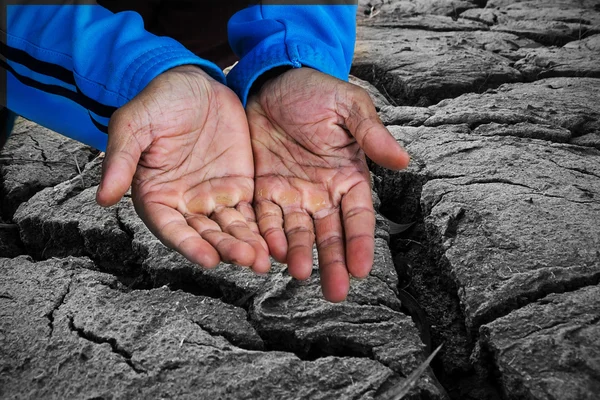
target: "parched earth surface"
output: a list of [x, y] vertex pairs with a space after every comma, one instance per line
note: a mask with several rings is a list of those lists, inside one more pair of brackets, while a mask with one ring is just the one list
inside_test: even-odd
[[[200, 270], [158, 242], [137, 217], [129, 197], [107, 210], [94, 204], [102, 158], [93, 150], [22, 119], [0, 156], [1, 195], [0, 250], [0, 398], [387, 399], [439, 344], [443, 348], [406, 399], [598, 399], [600, 386], [600, 1], [361, 0], [353, 82], [369, 90], [388, 130], [413, 156], [408, 170], [395, 172], [372, 165], [378, 219], [374, 269], [369, 279], [354, 281], [347, 302], [330, 305], [321, 297], [316, 261], [313, 276], [306, 282], [293, 281], [282, 264], [263, 277], [236, 266], [222, 264], [214, 270]], [[405, 226], [401, 233], [389, 220]]]

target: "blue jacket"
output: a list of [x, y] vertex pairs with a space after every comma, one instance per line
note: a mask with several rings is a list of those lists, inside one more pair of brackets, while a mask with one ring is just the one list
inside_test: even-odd
[[228, 84], [238, 95], [244, 104], [252, 83], [263, 73], [278, 66], [311, 67], [347, 81], [353, 53], [355, 38], [355, 5], [256, 5], [240, 11], [230, 19], [228, 27], [231, 47], [241, 60], [226, 78], [215, 64], [197, 57], [176, 41], [167, 37], [157, 37], [144, 30], [142, 18], [135, 12], [113, 13], [98, 5], [7, 5], [6, 45], [0, 43], [0, 74], [6, 69], [6, 108], [51, 129], [102, 150], [106, 148], [108, 122], [113, 112], [133, 98], [157, 75], [178, 65], [197, 64], [218, 81]]

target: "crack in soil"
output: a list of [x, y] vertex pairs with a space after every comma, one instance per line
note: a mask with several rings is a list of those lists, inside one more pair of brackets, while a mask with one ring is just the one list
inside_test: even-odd
[[[402, 66], [396, 66], [384, 69], [375, 64], [364, 64], [351, 66], [351, 74], [360, 79], [367, 81], [377, 88], [384, 97], [391, 103], [397, 106], [427, 107], [438, 103], [443, 100], [452, 99], [459, 97], [464, 94], [473, 93], [483, 93], [489, 90], [495, 90], [504, 84], [515, 83], [525, 83], [524, 77], [515, 80], [508, 77], [504, 79], [498, 79], [499, 74], [492, 80], [490, 74], [480, 79], [476, 79], [468, 86], [462, 86], [440, 85], [440, 88], [424, 90], [418, 90], [418, 93], [414, 93], [414, 89], [409, 88], [406, 82], [402, 79], [394, 77], [390, 72], [397, 70], [402, 70]], [[510, 61], [507, 57], [506, 61]]]
[[148, 372], [141, 368], [135, 366], [131, 359], [132, 359], [132, 354], [118, 344], [117, 340], [114, 338], [107, 338], [101, 337], [95, 334], [75, 325], [73, 316], [68, 316], [68, 325], [70, 330], [76, 333], [81, 338], [96, 344], [109, 344], [113, 353], [117, 354], [122, 357], [128, 366], [137, 374], [144, 374]]
[[575, 172], [581, 173], [583, 175], [592, 177], [600, 179], [600, 175], [596, 174], [592, 172], [581, 168], [571, 167], [565, 166], [564, 164], [560, 164], [550, 158], [548, 158], [548, 160], [560, 168], [570, 171]]
[[[392, 173], [379, 167], [371, 165], [373, 173], [378, 176], [375, 189], [381, 200], [381, 212], [397, 223], [418, 222], [415, 226], [406, 232], [391, 237], [390, 245], [400, 280], [399, 286], [413, 296], [431, 322], [431, 339], [433, 347], [443, 343], [446, 347], [432, 365], [433, 371], [454, 399], [500, 398], [500, 390], [494, 375], [495, 366], [491, 358], [485, 358], [483, 352], [479, 361], [469, 358], [478, 344], [478, 327], [534, 302], [550, 294], [574, 291], [583, 287], [600, 284], [600, 273], [556, 283], [551, 281], [529, 294], [516, 296], [512, 301], [507, 302], [486, 313], [485, 317], [474, 321], [474, 330], [468, 333], [464, 323], [465, 319], [458, 296], [458, 289], [449, 264], [444, 256], [440, 233], [427, 230], [420, 205], [422, 186], [432, 178], [419, 173], [405, 172]], [[515, 185], [531, 189], [527, 186], [502, 179], [480, 179], [466, 184], [486, 184], [495, 183]], [[587, 172], [571, 168], [583, 174]]]
[[48, 161], [48, 157], [46, 156], [45, 151], [43, 147], [39, 142], [34, 136], [29, 136], [30, 138], [34, 143], [35, 144], [34, 147], [35, 148], [40, 151], [40, 154], [44, 163], [46, 163]]
[[253, 346], [248, 343], [244, 343], [236, 338], [234, 335], [228, 334], [228, 332], [223, 330], [216, 330], [204, 324], [199, 321], [190, 319], [190, 321], [201, 329], [209, 334], [214, 337], [219, 337], [225, 339], [231, 346], [251, 351], [263, 351], [265, 347], [261, 346]]
[[[50, 330], [48, 334], [49, 339], [53, 335], [54, 327], [54, 315], [65, 302], [66, 298], [70, 292], [72, 283], [72, 281], [70, 280], [65, 291], [61, 295], [55, 302], [52, 309], [45, 315], [48, 320], [48, 325]], [[72, 274], [71, 276], [68, 278], [72, 278]]]
[[[314, 361], [319, 359], [328, 357], [345, 358], [365, 358], [382, 363], [375, 357], [374, 352], [378, 346], [371, 346], [347, 340], [340, 340], [336, 338], [331, 338], [327, 336], [320, 337], [316, 340], [304, 340], [293, 337], [295, 332], [281, 329], [261, 329], [255, 326], [255, 329], [265, 344], [265, 352], [279, 352], [281, 351], [293, 354], [301, 360], [306, 361]], [[398, 370], [393, 372], [399, 374]]]
[[[559, 294], [573, 292], [588, 286], [595, 286], [600, 284], [600, 271], [590, 276], [580, 277], [576, 277], [568, 281], [555, 282], [549, 279], [545, 284], [541, 285], [534, 291], [527, 293], [519, 293], [512, 297], [505, 297], [503, 303], [489, 308], [484, 314], [473, 319], [473, 328], [478, 340], [479, 330], [481, 326], [503, 317], [530, 304], [534, 303], [551, 294]], [[553, 272], [545, 269], [542, 271], [551, 276]]]
[[531, 195], [536, 195], [549, 198], [556, 198], [565, 200], [572, 203], [579, 204], [600, 204], [600, 201], [591, 200], [585, 201], [580, 201], [572, 199], [567, 198], [563, 196], [557, 195], [553, 195], [545, 193], [539, 192], [533, 192], [529, 193], [525, 193]]
[[[485, 363], [490, 372], [489, 372], [491, 379], [493, 379], [499, 387], [503, 386], [502, 381], [503, 372], [501, 366], [496, 364], [494, 361], [502, 359], [501, 354], [502, 349], [496, 347], [490, 342], [486, 340], [480, 340], [478, 343], [478, 347], [476, 350], [478, 358], [480, 359], [482, 364]], [[510, 393], [511, 398], [532, 398], [531, 393], [525, 388], [520, 385], [512, 385], [512, 389]], [[542, 327], [540, 326], [538, 330], [532, 331], [521, 337], [523, 338], [538, 332], [551, 329], [566, 323], [564, 321], [559, 323], [555, 323]], [[585, 369], [589, 375], [598, 377], [597, 371], [583, 363], [578, 365], [579, 367]], [[597, 324], [600, 320], [600, 316], [597, 316], [588, 321], [585, 326], [589, 326]], [[578, 330], [584, 327], [575, 328], [575, 329]], [[508, 397], [507, 393], [504, 397]], [[512, 361], [509, 361], [509, 366]]]
[[417, 222], [410, 230], [391, 237], [390, 246], [399, 279], [398, 287], [413, 297], [420, 311], [408, 309], [409, 313], [419, 328], [423, 341], [434, 348], [441, 344], [445, 345], [440, 354], [432, 363], [431, 367], [442, 385], [453, 399], [476, 399], [481, 398], [498, 399], [499, 395], [497, 390], [485, 375], [475, 368], [469, 359], [476, 342], [467, 331], [464, 323], [465, 319], [458, 296], [458, 290], [449, 265], [440, 251], [441, 247], [435, 245], [435, 239], [425, 227], [423, 212], [420, 205], [423, 185], [429, 180], [422, 174], [407, 172], [393, 173], [375, 166], [372, 172], [381, 178], [375, 188], [381, 200], [380, 212], [398, 223]]
[[[437, 26], [439, 27], [425, 25], [415, 22], [414, 24], [410, 24], [405, 21], [402, 24], [402, 29], [407, 29], [423, 31], [430, 32], [484, 32], [488, 31], [487, 27], [473, 27], [465, 26], [451, 27]], [[391, 22], [387, 23], [383, 22], [376, 25], [363, 24], [365, 27], [389, 29], [392, 28], [398, 28], [398, 24]], [[443, 16], [444, 17], [449, 17], [453, 19], [450, 15]], [[369, 39], [360, 39], [364, 41]]]
[[[215, 346], [205, 343], [188, 340], [185, 337], [181, 342], [182, 347], [185, 344], [194, 345], [199, 347], [212, 349], [215, 350], [220, 353], [223, 353], [228, 351], [228, 349], [226, 349]], [[175, 368], [168, 368], [171, 369], [177, 369], [187, 364], [187, 363], [183, 362], [181, 363], [177, 363], [177, 367]]]

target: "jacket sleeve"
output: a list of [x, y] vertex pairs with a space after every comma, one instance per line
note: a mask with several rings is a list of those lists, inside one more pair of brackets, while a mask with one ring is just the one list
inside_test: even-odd
[[286, 66], [296, 68], [304, 66], [313, 68], [343, 80], [347, 80], [352, 60], [356, 35], [356, 14], [357, 8], [353, 1], [337, 1], [338, 5], [283, 5], [284, 1], [277, 5], [264, 5], [268, 3], [278, 3], [274, 1], [263, 1], [261, 5], [252, 6], [237, 13], [229, 21], [228, 29], [230, 44], [240, 60], [227, 76], [228, 85], [236, 92], [245, 105], [251, 87], [258, 77], [273, 68]]
[[106, 147], [108, 122], [114, 110], [128, 102], [159, 74], [173, 67], [185, 64], [196, 64], [216, 79], [225, 84], [225, 77], [217, 66], [194, 55], [175, 40], [165, 37], [158, 37], [144, 30], [143, 21], [137, 13], [125, 12], [114, 14], [92, 1], [93, 5], [7, 5], [6, 44], [0, 43], [0, 73], [6, 72], [6, 107], [14, 112], [60, 133], [102, 150]]

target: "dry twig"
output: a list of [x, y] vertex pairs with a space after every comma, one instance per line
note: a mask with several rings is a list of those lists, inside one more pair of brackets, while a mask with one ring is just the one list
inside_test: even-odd
[[429, 365], [433, 359], [440, 350], [442, 346], [440, 345], [425, 361], [406, 378], [406, 380], [386, 391], [378, 400], [400, 400], [404, 398], [416, 384], [420, 378], [427, 369]]

